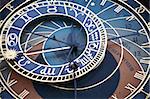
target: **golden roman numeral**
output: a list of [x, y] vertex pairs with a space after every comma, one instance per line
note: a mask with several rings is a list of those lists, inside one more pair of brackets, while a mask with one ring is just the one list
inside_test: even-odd
[[25, 89], [18, 95], [22, 98], [20, 99], [24, 99], [29, 93], [30, 92]]
[[143, 71], [139, 71], [135, 73], [134, 77], [139, 80], [143, 80], [143, 79], [146, 75]]
[[118, 99], [116, 94], [115, 94], [111, 96], [113, 99]]
[[140, 63], [147, 64], [149, 65], [150, 63], [150, 57], [142, 57], [144, 58], [140, 59]]
[[135, 88], [132, 84], [128, 83], [125, 87], [127, 89], [131, 92], [132, 92], [136, 89]]
[[144, 48], [150, 48], [150, 42], [146, 42], [148, 43], [143, 43], [141, 46]]
[[13, 11], [14, 7], [9, 3], [6, 7], [8, 10]]

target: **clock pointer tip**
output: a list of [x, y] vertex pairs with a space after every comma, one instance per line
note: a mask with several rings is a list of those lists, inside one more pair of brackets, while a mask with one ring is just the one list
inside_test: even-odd
[[72, 64], [70, 66], [71, 69], [76, 70], [79, 66], [74, 62], [72, 62]]
[[4, 55], [4, 56], [7, 60], [11, 60], [16, 58], [18, 53], [17, 52], [16, 50], [12, 49], [11, 50], [7, 50]]

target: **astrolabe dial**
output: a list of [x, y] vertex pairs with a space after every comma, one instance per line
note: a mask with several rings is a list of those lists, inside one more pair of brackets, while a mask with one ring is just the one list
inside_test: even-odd
[[[4, 5], [0, 11], [1, 16], [1, 34], [0, 39], [1, 43], [0, 64], [0, 76], [1, 82], [0, 93], [0, 97], [4, 98], [33, 99], [31, 98], [39, 99], [43, 98], [50, 99], [149, 99], [150, 97], [149, 85], [150, 59], [150, 28], [149, 17], [150, 13], [148, 9], [137, 0], [13, 0]], [[146, 1], [140, 1], [145, 3]]]
[[[45, 65], [48, 64], [53, 67], [60, 67], [63, 65], [67, 65], [68, 61], [72, 61], [79, 57], [86, 47], [87, 42], [86, 33], [82, 28], [82, 26], [71, 19], [67, 18], [69, 17], [57, 16], [46, 16], [44, 19], [42, 16], [41, 21], [37, 20], [28, 25], [26, 29], [24, 29], [24, 35], [21, 36], [21, 44], [23, 44], [23, 49], [25, 53], [28, 57], [31, 57], [34, 62], [40, 63]], [[70, 56], [69, 58], [68, 54], [70, 51], [71, 50]], [[27, 33], [27, 30], [31, 30], [35, 30], [33, 31], [28, 31]], [[34, 26], [34, 28], [32, 29], [31, 28], [31, 26]], [[46, 22], [42, 22], [46, 20], [48, 20]], [[28, 34], [31, 32], [31, 33], [29, 36]], [[29, 27], [30, 29], [27, 28]]]
[[[15, 12], [8, 20], [3, 27], [1, 36], [2, 38], [2, 42], [3, 46], [1, 46], [1, 51], [5, 59], [9, 59], [8, 63], [15, 71], [33, 80], [44, 82], [61, 82], [71, 80], [73, 79], [73, 69], [70, 67], [73, 65], [78, 65], [78, 68], [75, 73], [77, 78], [87, 73], [100, 64], [105, 56], [105, 52], [107, 44], [107, 36], [106, 31], [102, 22], [93, 12], [83, 6], [71, 2], [57, 1], [37, 1], [26, 6]], [[17, 54], [15, 58], [10, 60], [7, 54], [10, 51], [16, 51]]]

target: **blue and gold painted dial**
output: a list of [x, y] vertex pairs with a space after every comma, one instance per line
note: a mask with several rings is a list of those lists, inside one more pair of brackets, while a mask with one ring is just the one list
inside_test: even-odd
[[[14, 14], [9, 19], [7, 24], [12, 24], [9, 26], [5, 26], [2, 30], [2, 35], [5, 35], [5, 41], [1, 41], [6, 45], [1, 47], [8, 50], [2, 50], [3, 54], [7, 53], [11, 51], [17, 54], [11, 62], [10, 58], [8, 64], [16, 71], [25, 76], [34, 80], [35, 79], [39, 81], [46, 82], [60, 82], [69, 80], [73, 79], [73, 70], [71, 70], [71, 65], [78, 64], [78, 68], [76, 71], [76, 76], [80, 77], [90, 71], [103, 61], [107, 44], [107, 35], [103, 25], [101, 21], [94, 13], [80, 5], [75, 4], [70, 2], [60, 1], [39, 1], [32, 3], [25, 7], [19, 10]], [[42, 45], [41, 48], [35, 50], [31, 49], [38, 46], [40, 47], [39, 43]], [[39, 27], [44, 26], [50, 27], [45, 30]], [[38, 57], [42, 58], [38, 61], [42, 61], [40, 63], [36, 61]], [[72, 23], [71, 26], [68, 26], [69, 23]], [[22, 47], [23, 44], [24, 50]]]
[[0, 83], [1, 81], [0, 97], [4, 98], [29, 99], [74, 99], [131, 99], [149, 99], [150, 97], [149, 85], [150, 59], [150, 33], [149, 35], [150, 27], [149, 19], [150, 11], [137, 0], [16, 0], [8, 1], [7, 0], [2, 2], [0, 13], [0, 26], [1, 30], [0, 39]]

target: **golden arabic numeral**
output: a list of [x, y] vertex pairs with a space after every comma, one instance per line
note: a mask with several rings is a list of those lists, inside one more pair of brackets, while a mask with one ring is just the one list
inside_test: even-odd
[[72, 9], [68, 9], [73, 12], [74, 12], [74, 16], [77, 17], [81, 15], [84, 16], [84, 13], [80, 12], [78, 13], [75, 9], [71, 8]]
[[16, 46], [18, 41], [18, 38], [16, 34], [14, 33], [12, 33], [8, 35], [7, 44], [10, 46]]
[[31, 63], [31, 62], [27, 60], [26, 62], [26, 59], [23, 55], [19, 61], [18, 62], [19, 67], [20, 66], [24, 66]]
[[90, 18], [89, 20], [88, 18], [87, 23], [85, 23], [85, 25], [88, 29], [89, 32], [95, 31], [94, 30], [96, 27], [94, 23], [93, 25], [93, 22]]
[[55, 68], [50, 68], [46, 67], [40, 71], [41, 74], [46, 75], [55, 75], [56, 73], [55, 74], [56, 70]]

